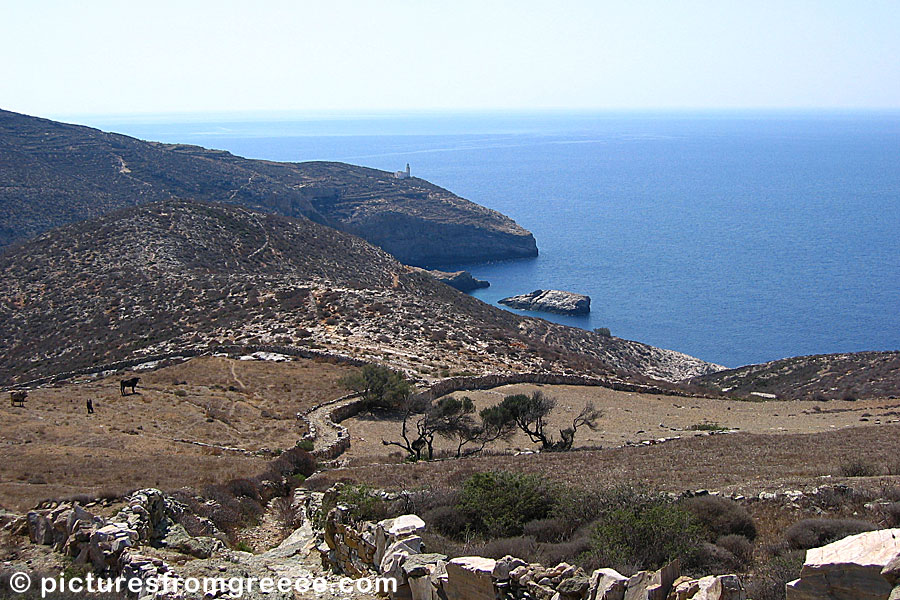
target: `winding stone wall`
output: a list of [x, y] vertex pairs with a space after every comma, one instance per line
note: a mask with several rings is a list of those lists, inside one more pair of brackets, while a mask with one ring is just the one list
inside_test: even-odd
[[542, 373], [515, 373], [511, 374], [496, 374], [466, 377], [453, 377], [442, 380], [434, 384], [428, 389], [418, 394], [420, 398], [432, 400], [451, 393], [462, 391], [483, 390], [512, 384], [529, 383], [555, 385], [599, 386], [621, 391], [663, 395], [692, 396], [688, 393], [680, 390], [662, 388], [654, 386], [632, 383], [614, 379], [564, 374]]

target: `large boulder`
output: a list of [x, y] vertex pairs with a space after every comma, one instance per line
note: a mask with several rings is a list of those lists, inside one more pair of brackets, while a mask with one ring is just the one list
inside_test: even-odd
[[495, 590], [492, 577], [492, 573], [496, 564], [496, 560], [482, 557], [459, 557], [447, 562], [447, 580], [444, 587], [448, 600], [495, 600]]
[[406, 537], [417, 536], [424, 532], [426, 526], [424, 521], [416, 515], [409, 514], [399, 516], [395, 518], [381, 521], [376, 525], [374, 536], [375, 550], [373, 558], [375, 564], [380, 565], [383, 557], [387, 548], [394, 543]]
[[900, 529], [885, 529], [853, 535], [822, 547], [808, 550], [799, 578], [786, 585], [786, 600], [818, 600], [825, 597], [831, 600], [886, 600], [892, 593], [892, 585], [882, 572], [900, 553]]
[[587, 315], [590, 311], [590, 296], [559, 290], [543, 290], [539, 289], [529, 293], [510, 297], [499, 300], [500, 303], [512, 308], [572, 315]]
[[588, 600], [623, 600], [629, 578], [622, 575], [613, 569], [605, 568], [595, 570], [591, 576], [588, 593]]

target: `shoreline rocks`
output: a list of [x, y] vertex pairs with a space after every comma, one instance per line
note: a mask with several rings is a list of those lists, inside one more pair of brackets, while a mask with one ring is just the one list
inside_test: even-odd
[[476, 279], [467, 271], [462, 271], [448, 272], [436, 270], [422, 270], [427, 274], [444, 283], [460, 291], [467, 293], [477, 289], [491, 287], [488, 281]]
[[589, 314], [591, 300], [589, 296], [561, 290], [543, 290], [539, 289], [530, 293], [504, 298], [499, 303], [516, 309], [546, 312], [569, 315], [584, 315]]

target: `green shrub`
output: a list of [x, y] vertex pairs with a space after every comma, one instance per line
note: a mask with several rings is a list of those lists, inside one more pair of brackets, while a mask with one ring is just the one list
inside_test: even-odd
[[553, 498], [548, 488], [538, 476], [505, 472], [475, 473], [464, 482], [457, 507], [467, 518], [473, 531], [490, 538], [514, 537], [522, 534], [524, 524], [530, 521], [547, 517], [553, 507]]
[[716, 422], [705, 422], [699, 423], [689, 426], [689, 430], [694, 431], [726, 431], [729, 429], [727, 427], [723, 426]]
[[336, 503], [347, 505], [350, 509], [349, 513], [352, 518], [359, 521], [370, 521], [375, 522], [394, 517], [400, 514], [390, 503], [374, 493], [375, 489], [366, 485], [345, 485], [340, 490], [337, 496]]
[[642, 502], [620, 507], [602, 515], [594, 528], [591, 552], [599, 563], [621, 570], [646, 569], [650, 570], [657, 569], [677, 558], [687, 563], [693, 560], [703, 536], [703, 531], [693, 514], [673, 502], [666, 496], [654, 495], [645, 497]]
[[314, 450], [314, 441], [307, 439], [305, 439], [298, 442], [296, 446], [297, 447], [305, 451], [310, 452]]

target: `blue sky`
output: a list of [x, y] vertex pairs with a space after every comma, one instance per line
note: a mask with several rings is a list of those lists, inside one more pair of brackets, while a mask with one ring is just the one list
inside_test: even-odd
[[69, 2], [0, 0], [0, 108], [44, 116], [188, 112], [450, 110], [519, 109], [900, 108], [900, 2], [895, 0], [799, 1], [662, 0], [450, 1], [240, 1]]

